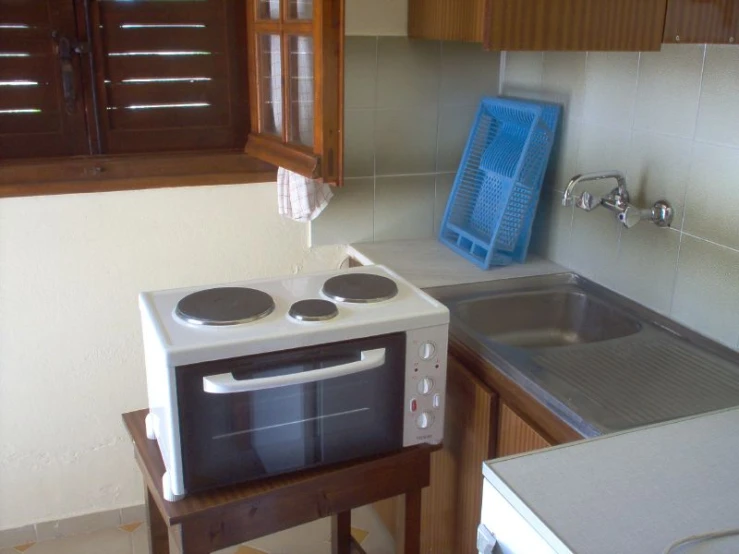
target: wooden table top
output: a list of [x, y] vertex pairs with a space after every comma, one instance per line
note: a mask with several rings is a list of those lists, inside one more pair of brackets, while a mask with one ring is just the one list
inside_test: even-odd
[[422, 488], [429, 485], [430, 454], [441, 447], [433, 445], [420, 445], [406, 448], [387, 455], [277, 476], [190, 495], [177, 502], [166, 502], [162, 495], [162, 478], [165, 467], [156, 441], [146, 439], [145, 420], [148, 409], [123, 414], [123, 421], [134, 443], [135, 456], [149, 488], [163, 518], [169, 526], [189, 519], [215, 516], [227, 509], [248, 503], [264, 505], [286, 495], [294, 502], [313, 507], [316, 518], [328, 515]]

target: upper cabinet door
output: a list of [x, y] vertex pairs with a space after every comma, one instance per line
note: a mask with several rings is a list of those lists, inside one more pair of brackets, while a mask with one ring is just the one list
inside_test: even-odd
[[343, 0], [247, 0], [247, 22], [249, 69], [250, 128], [245, 151], [255, 157], [310, 178], [319, 178], [330, 183], [341, 184], [343, 173], [343, 59], [344, 27]]
[[668, 5], [664, 36], [664, 43], [718, 43], [735, 44], [739, 38], [739, 0], [669, 0]]
[[515, 50], [638, 51], [659, 50], [662, 40], [667, 0], [487, 0], [484, 45], [489, 50]]
[[408, 0], [408, 35], [412, 38], [421, 38], [438, 40], [459, 41], [482, 43], [484, 34], [484, 17], [486, 0]]

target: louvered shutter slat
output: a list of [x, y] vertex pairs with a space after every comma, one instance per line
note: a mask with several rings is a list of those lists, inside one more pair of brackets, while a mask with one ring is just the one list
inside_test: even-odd
[[99, 62], [104, 68], [104, 83], [99, 84], [104, 105], [102, 120], [107, 151], [111, 153], [204, 148], [241, 148], [244, 142], [246, 118], [246, 78], [243, 61], [245, 44], [238, 39], [245, 19], [237, 3], [227, 0], [209, 0], [197, 2], [172, 0], [167, 2], [126, 2], [106, 1], [98, 2], [100, 38]]
[[[62, 99], [59, 65], [52, 36], [53, 30], [70, 37], [77, 35], [72, 1], [56, 0], [0, 0], [0, 159], [71, 155], [87, 153], [85, 121], [81, 95], [72, 112], [68, 113]], [[80, 84], [77, 74], [75, 84], [79, 90]]]

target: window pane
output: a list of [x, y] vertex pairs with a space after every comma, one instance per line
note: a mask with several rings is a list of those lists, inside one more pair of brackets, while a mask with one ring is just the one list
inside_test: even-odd
[[258, 0], [257, 5], [257, 18], [265, 20], [280, 20], [280, 0]]
[[289, 0], [288, 4], [289, 6], [289, 10], [288, 15], [290, 19], [308, 20], [312, 20], [313, 0]]
[[258, 40], [260, 61], [259, 62], [260, 109], [261, 129], [262, 133], [281, 136], [283, 127], [282, 106], [283, 93], [282, 88], [281, 37], [276, 35], [260, 35]]
[[290, 104], [289, 141], [309, 146], [313, 146], [314, 110], [314, 82], [313, 59], [313, 41], [311, 36], [290, 36], [288, 40], [289, 47], [289, 70]]

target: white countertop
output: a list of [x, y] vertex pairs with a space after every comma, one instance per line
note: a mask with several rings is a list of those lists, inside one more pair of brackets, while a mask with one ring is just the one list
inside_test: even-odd
[[435, 239], [395, 241], [353, 244], [348, 247], [348, 254], [366, 265], [374, 264], [385, 265], [417, 286], [422, 288], [478, 282], [565, 272], [569, 270], [553, 262], [531, 255], [525, 264], [517, 264], [489, 270], [482, 270], [449, 249]]
[[[544, 451], [487, 462], [483, 470], [485, 477], [548, 543], [559, 554], [661, 554], [668, 545], [684, 537], [739, 527], [739, 409], [735, 408], [558, 447]], [[739, 535], [709, 542], [699, 543], [676, 549], [680, 554], [739, 552]]]

